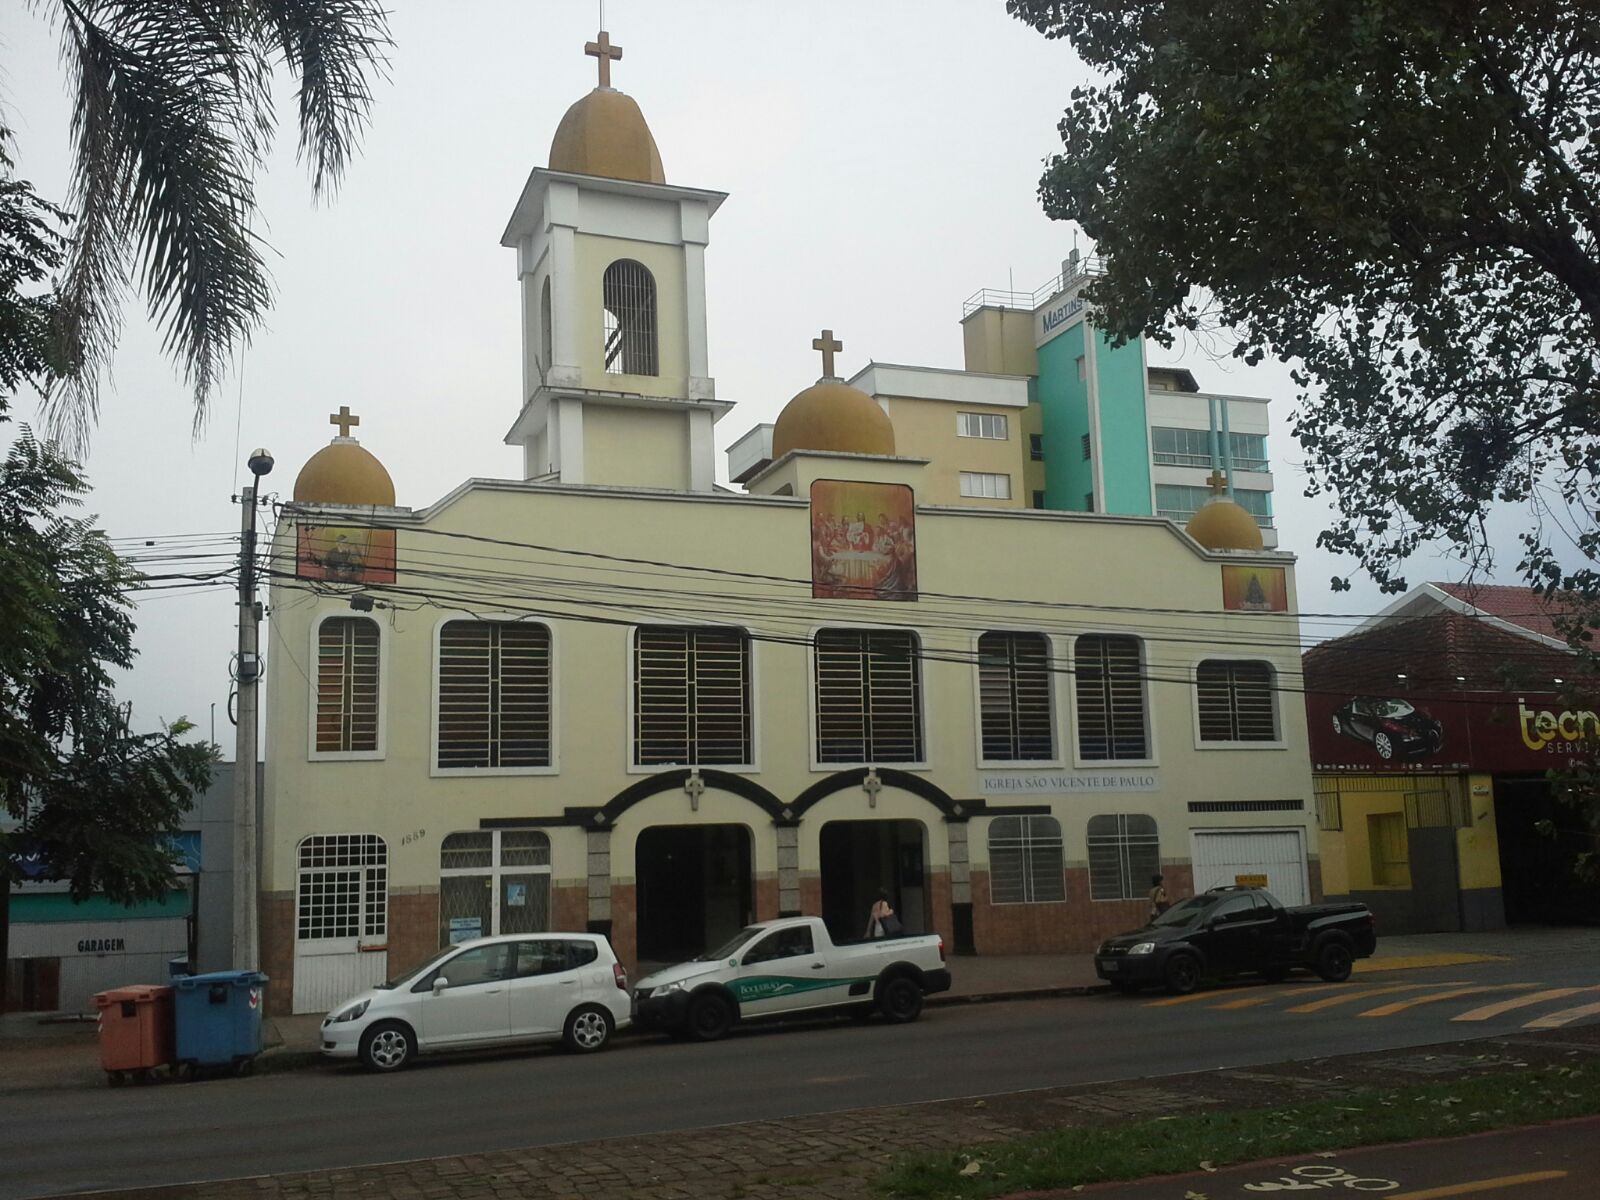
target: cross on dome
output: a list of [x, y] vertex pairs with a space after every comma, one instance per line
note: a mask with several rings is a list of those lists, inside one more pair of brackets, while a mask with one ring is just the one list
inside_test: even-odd
[[835, 378], [834, 361], [835, 352], [841, 351], [844, 347], [842, 342], [835, 339], [831, 329], [823, 329], [820, 337], [813, 340], [812, 345], [813, 349], [820, 351], [823, 357], [823, 376], [827, 378]]
[[348, 406], [342, 405], [337, 413], [330, 414], [329, 422], [339, 428], [339, 437], [350, 438], [350, 428], [360, 425], [360, 418], [352, 413]]
[[1227, 476], [1219, 469], [1214, 468], [1213, 472], [1207, 477], [1206, 482], [1209, 488], [1214, 494], [1219, 495], [1226, 491], [1227, 481]]
[[597, 41], [585, 43], [585, 54], [598, 59], [599, 79], [598, 87], [606, 89], [611, 87], [610, 68], [612, 60], [619, 60], [623, 55], [623, 48], [611, 43], [608, 32], [602, 29], [599, 33]]

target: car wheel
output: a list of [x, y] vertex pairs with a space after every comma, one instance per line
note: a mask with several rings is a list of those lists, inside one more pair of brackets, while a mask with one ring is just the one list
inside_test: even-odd
[[733, 1010], [727, 999], [715, 992], [706, 992], [694, 998], [688, 1007], [686, 1028], [689, 1036], [697, 1041], [714, 1041], [726, 1035], [733, 1022]]
[[1393, 742], [1387, 734], [1377, 733], [1374, 737], [1373, 745], [1378, 755], [1385, 760], [1392, 758], [1394, 751]]
[[923, 1009], [923, 994], [920, 985], [908, 976], [900, 975], [889, 980], [883, 985], [879, 997], [879, 1009], [890, 1023], [907, 1023], [917, 1019]]
[[1333, 731], [1335, 735], [1342, 735], [1344, 732], [1344, 728], [1340, 718], [1337, 714], [1333, 714], [1332, 721]]
[[1199, 962], [1191, 954], [1174, 954], [1168, 959], [1163, 971], [1163, 977], [1167, 990], [1177, 995], [1190, 994], [1198, 988], [1201, 976]]
[[590, 1053], [602, 1049], [608, 1042], [612, 1032], [613, 1024], [610, 1014], [600, 1007], [591, 1005], [578, 1008], [569, 1015], [564, 1026], [563, 1040], [569, 1050], [580, 1053]]
[[406, 1026], [397, 1022], [383, 1022], [373, 1026], [363, 1033], [359, 1046], [360, 1061], [370, 1070], [381, 1072], [392, 1072], [406, 1065], [416, 1053], [415, 1038]]
[[1333, 940], [1325, 943], [1316, 953], [1315, 970], [1319, 977], [1328, 982], [1342, 982], [1348, 979], [1352, 973], [1353, 957], [1349, 946], [1341, 940]]

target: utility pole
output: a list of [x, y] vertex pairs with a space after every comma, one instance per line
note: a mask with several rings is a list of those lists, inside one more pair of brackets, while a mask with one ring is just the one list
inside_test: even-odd
[[254, 450], [247, 462], [255, 482], [240, 492], [241, 534], [238, 641], [235, 674], [237, 685], [235, 773], [233, 783], [233, 844], [232, 959], [235, 969], [259, 970], [257, 851], [257, 787], [258, 688], [261, 673], [258, 645], [261, 612], [255, 596], [256, 570], [256, 513], [261, 478], [271, 471], [274, 459], [265, 449]]

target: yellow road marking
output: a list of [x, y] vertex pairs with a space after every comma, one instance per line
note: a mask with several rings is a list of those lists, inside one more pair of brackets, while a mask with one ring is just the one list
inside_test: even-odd
[[1217, 1000], [1220, 994], [1216, 991], [1204, 990], [1199, 990], [1191, 994], [1168, 997], [1163, 999], [1145, 1002], [1145, 1007], [1162, 1007], [1208, 1000]]
[[1516, 1009], [1547, 1001], [1560, 999], [1582, 992], [1600, 990], [1595, 987], [1570, 987], [1544, 990], [1487, 1005], [1453, 1017], [1452, 1021], [1479, 1021], [1488, 1019]]
[[1214, 1006], [1216, 1010], [1232, 1010], [1245, 1008], [1263, 1004], [1276, 997], [1276, 993], [1272, 995], [1247, 997]]
[[1363, 1018], [1385, 1017], [1413, 1007], [1450, 999], [1489, 992], [1534, 987], [1538, 984], [1526, 983], [1522, 984], [1486, 985], [1458, 988], [1411, 997], [1356, 1014]]
[[1379, 957], [1356, 960], [1352, 969], [1357, 973], [1381, 972], [1386, 971], [1509, 961], [1507, 956], [1460, 952], [1439, 952], [1435, 953], [1385, 958]]
[[1584, 1017], [1600, 1015], [1600, 1003], [1592, 1003], [1548, 1014], [1526, 1024], [1523, 1028], [1554, 1028], [1562, 1026]]
[[1387, 1200], [1443, 1200], [1447, 1197], [1463, 1196], [1536, 1182], [1550, 1181], [1567, 1177], [1568, 1173], [1562, 1169], [1499, 1177], [1402, 1193], [1391, 1193]]
[[1444, 986], [1449, 987], [1462, 985], [1467, 981], [1454, 981], [1443, 984], [1398, 984], [1345, 991], [1337, 995], [1287, 1009], [1286, 1012], [1300, 1014], [1317, 1012], [1341, 1004], [1392, 993]]

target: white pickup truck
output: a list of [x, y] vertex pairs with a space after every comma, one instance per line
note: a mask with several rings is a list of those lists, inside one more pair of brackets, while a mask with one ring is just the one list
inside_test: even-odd
[[822, 919], [796, 916], [747, 926], [716, 951], [641, 978], [634, 993], [635, 1023], [646, 1029], [661, 1029], [704, 1041], [720, 1038], [738, 1021], [831, 1009], [850, 1009], [864, 1014], [877, 1010], [890, 1022], [905, 1023], [919, 1017], [926, 994], [948, 990], [952, 980], [945, 964], [943, 939], [938, 934], [902, 935], [841, 944], [834, 944]]

